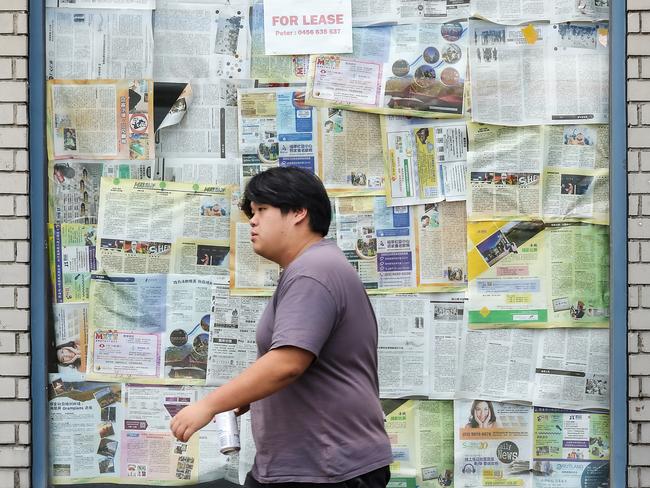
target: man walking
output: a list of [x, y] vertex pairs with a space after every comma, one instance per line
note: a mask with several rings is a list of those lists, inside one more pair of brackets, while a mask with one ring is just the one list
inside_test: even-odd
[[172, 433], [183, 442], [219, 413], [235, 409], [241, 414], [251, 405], [253, 435], [257, 450], [254, 466], [244, 482], [248, 488], [296, 488], [301, 487], [384, 488], [390, 476], [391, 449], [383, 424], [383, 415], [378, 397], [377, 358], [377, 326], [373, 311], [360, 279], [334, 242], [325, 239], [331, 220], [331, 206], [324, 187], [317, 177], [304, 170], [286, 167], [270, 169], [253, 177], [247, 185], [241, 207], [250, 220], [252, 245], [256, 253], [280, 265], [284, 270], [272, 299], [260, 319], [256, 333], [258, 360], [235, 378], [177, 414], [171, 422]]

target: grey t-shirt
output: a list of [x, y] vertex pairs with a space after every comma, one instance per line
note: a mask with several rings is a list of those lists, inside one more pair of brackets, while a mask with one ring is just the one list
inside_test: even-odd
[[295, 482], [333, 483], [347, 480], [392, 463], [390, 442], [384, 429], [383, 415], [378, 395], [377, 360], [377, 325], [368, 297], [358, 276], [333, 241], [322, 240], [308, 248], [285, 269], [274, 295], [259, 321], [256, 335], [259, 356], [280, 346], [295, 346], [311, 352], [317, 357], [302, 376], [285, 388], [251, 405], [253, 435], [257, 449], [252, 475], [260, 483]]

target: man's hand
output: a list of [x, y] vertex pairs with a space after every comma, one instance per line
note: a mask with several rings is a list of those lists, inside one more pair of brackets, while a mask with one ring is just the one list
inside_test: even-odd
[[199, 401], [182, 409], [171, 421], [170, 427], [174, 436], [179, 440], [185, 442], [198, 430], [207, 424], [218, 413], [237, 409], [236, 415], [240, 415], [246, 412], [250, 403], [266, 397], [280, 390], [299, 378], [315, 359], [314, 354], [301, 348], [290, 346], [283, 346], [269, 351], [236, 377], [224, 385], [215, 389]]
[[215, 414], [204, 401], [199, 401], [184, 408], [174, 416], [170, 423], [170, 427], [174, 436], [179, 440], [186, 443], [194, 433], [209, 423]]

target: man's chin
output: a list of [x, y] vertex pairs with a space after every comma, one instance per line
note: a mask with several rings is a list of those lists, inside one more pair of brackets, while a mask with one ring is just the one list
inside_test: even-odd
[[256, 240], [251, 242], [253, 250], [256, 254], [264, 258], [268, 259], [264, 252], [263, 246], [261, 246], [259, 242]]

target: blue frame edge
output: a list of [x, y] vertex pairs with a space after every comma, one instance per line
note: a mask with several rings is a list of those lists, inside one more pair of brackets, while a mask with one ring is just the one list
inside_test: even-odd
[[44, 0], [29, 0], [28, 70], [29, 96], [29, 156], [30, 246], [30, 322], [31, 344], [31, 415], [31, 487], [36, 488], [48, 487], [48, 445], [49, 435], [48, 424], [47, 371], [48, 341], [48, 311], [47, 230], [46, 169], [47, 165], [45, 127], [46, 106], [45, 101], [45, 11]]
[[627, 292], [628, 288], [627, 259], [627, 145], [626, 46], [627, 22], [626, 1], [616, 0], [610, 3], [610, 203], [610, 352], [610, 461], [610, 487], [627, 487], [628, 438], [628, 368], [627, 345]]

